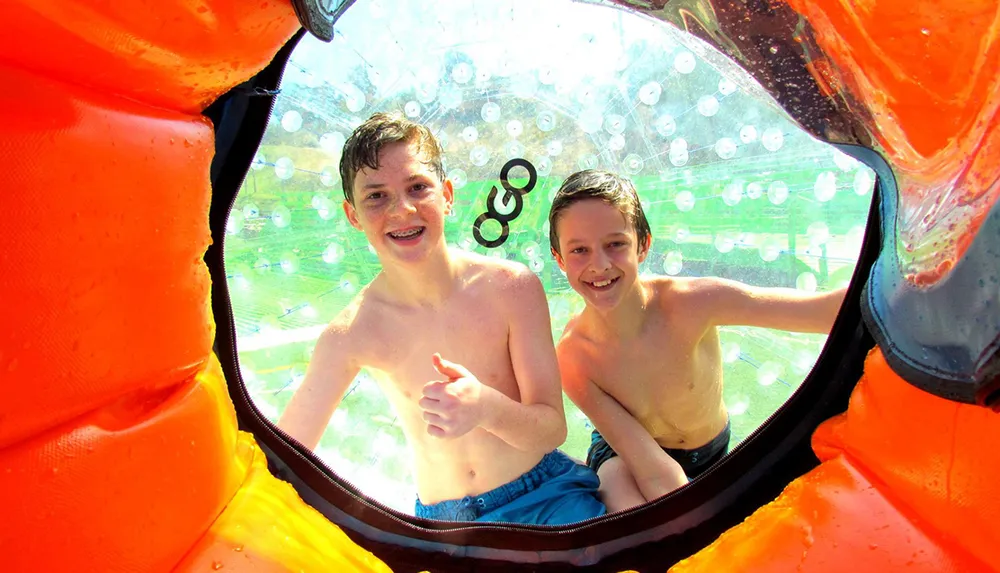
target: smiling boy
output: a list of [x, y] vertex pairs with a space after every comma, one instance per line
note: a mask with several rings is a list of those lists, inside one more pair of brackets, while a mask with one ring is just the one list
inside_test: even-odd
[[351, 225], [363, 232], [377, 254], [383, 269], [320, 335], [303, 382], [283, 414], [278, 426], [304, 445], [314, 449], [355, 375], [363, 368], [373, 375], [397, 414], [411, 450], [418, 493], [416, 516], [434, 519], [468, 521], [496, 521], [558, 525], [602, 515], [606, 510], [597, 497], [597, 474], [554, 449], [564, 441], [567, 432], [547, 305], [540, 280], [523, 265], [451, 249], [445, 243], [444, 221], [453, 204], [453, 186], [443, 173], [440, 145], [427, 128], [396, 115], [378, 113], [356, 129], [345, 144], [340, 167], [345, 192], [344, 211]]
[[728, 452], [731, 425], [722, 397], [723, 375], [718, 325], [744, 325], [801, 332], [828, 333], [846, 292], [808, 293], [791, 289], [755, 287], [719, 278], [638, 277], [638, 268], [647, 256], [653, 238], [633, 184], [627, 179], [605, 171], [587, 170], [570, 175], [557, 192], [549, 216], [551, 249], [571, 286], [586, 301], [584, 310], [570, 320], [556, 349], [565, 392], [596, 426], [586, 461], [601, 477], [601, 493], [610, 513], [661, 497], [699, 475]]

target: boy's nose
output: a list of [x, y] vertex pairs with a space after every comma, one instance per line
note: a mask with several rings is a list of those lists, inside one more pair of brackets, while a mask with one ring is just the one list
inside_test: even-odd
[[393, 202], [391, 210], [392, 214], [407, 215], [416, 212], [415, 206], [409, 198], [403, 197]]
[[602, 252], [598, 251], [595, 255], [592, 261], [592, 265], [594, 269], [600, 272], [610, 269], [611, 265], [610, 259], [607, 255]]

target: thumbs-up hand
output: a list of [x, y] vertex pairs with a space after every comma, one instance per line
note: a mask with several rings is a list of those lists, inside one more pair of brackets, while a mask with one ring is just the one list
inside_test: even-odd
[[483, 400], [489, 389], [483, 385], [464, 366], [444, 360], [439, 354], [435, 353], [432, 359], [434, 367], [445, 379], [427, 383], [423, 388], [423, 396], [418, 403], [423, 412], [423, 419], [428, 425], [427, 430], [430, 435], [442, 438], [455, 438], [464, 435], [479, 425], [483, 418], [485, 410]]

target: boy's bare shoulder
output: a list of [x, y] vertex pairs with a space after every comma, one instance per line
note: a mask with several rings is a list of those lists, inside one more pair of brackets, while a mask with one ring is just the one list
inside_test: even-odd
[[514, 300], [525, 293], [533, 291], [544, 294], [541, 282], [535, 274], [522, 263], [493, 257], [488, 257], [474, 253], [463, 252], [456, 257], [463, 267], [463, 275], [466, 279], [466, 283], [479, 289], [491, 291], [500, 296], [502, 300]]
[[652, 289], [655, 300], [659, 303], [658, 306], [674, 308], [682, 304], [697, 304], [717, 291], [722, 282], [714, 277], [668, 277], [658, 276], [645, 279], [647, 285]]
[[358, 346], [371, 339], [384, 314], [385, 304], [373, 290], [370, 283], [360, 291], [326, 326], [320, 336], [320, 343], [335, 343], [341, 346], [348, 345], [352, 347]]

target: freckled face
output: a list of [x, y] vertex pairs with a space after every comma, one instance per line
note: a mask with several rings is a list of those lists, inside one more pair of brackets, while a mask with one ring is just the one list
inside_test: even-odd
[[598, 199], [593, 199], [575, 203], [562, 212], [556, 223], [561, 254], [555, 255], [560, 268], [565, 272], [572, 288], [584, 297], [588, 304], [600, 308], [614, 308], [637, 280], [639, 264], [645, 260], [648, 250], [648, 244], [638, 253], [636, 233], [619, 209]]
[[357, 173], [354, 184], [354, 205], [344, 201], [344, 209], [348, 219], [354, 227], [364, 232], [383, 264], [391, 259], [400, 262], [417, 262], [438, 248], [444, 249], [444, 217], [450, 211], [453, 200], [453, 188], [449, 179], [442, 182], [424, 160], [415, 143], [400, 142], [388, 145], [380, 151], [378, 170], [363, 169]]

